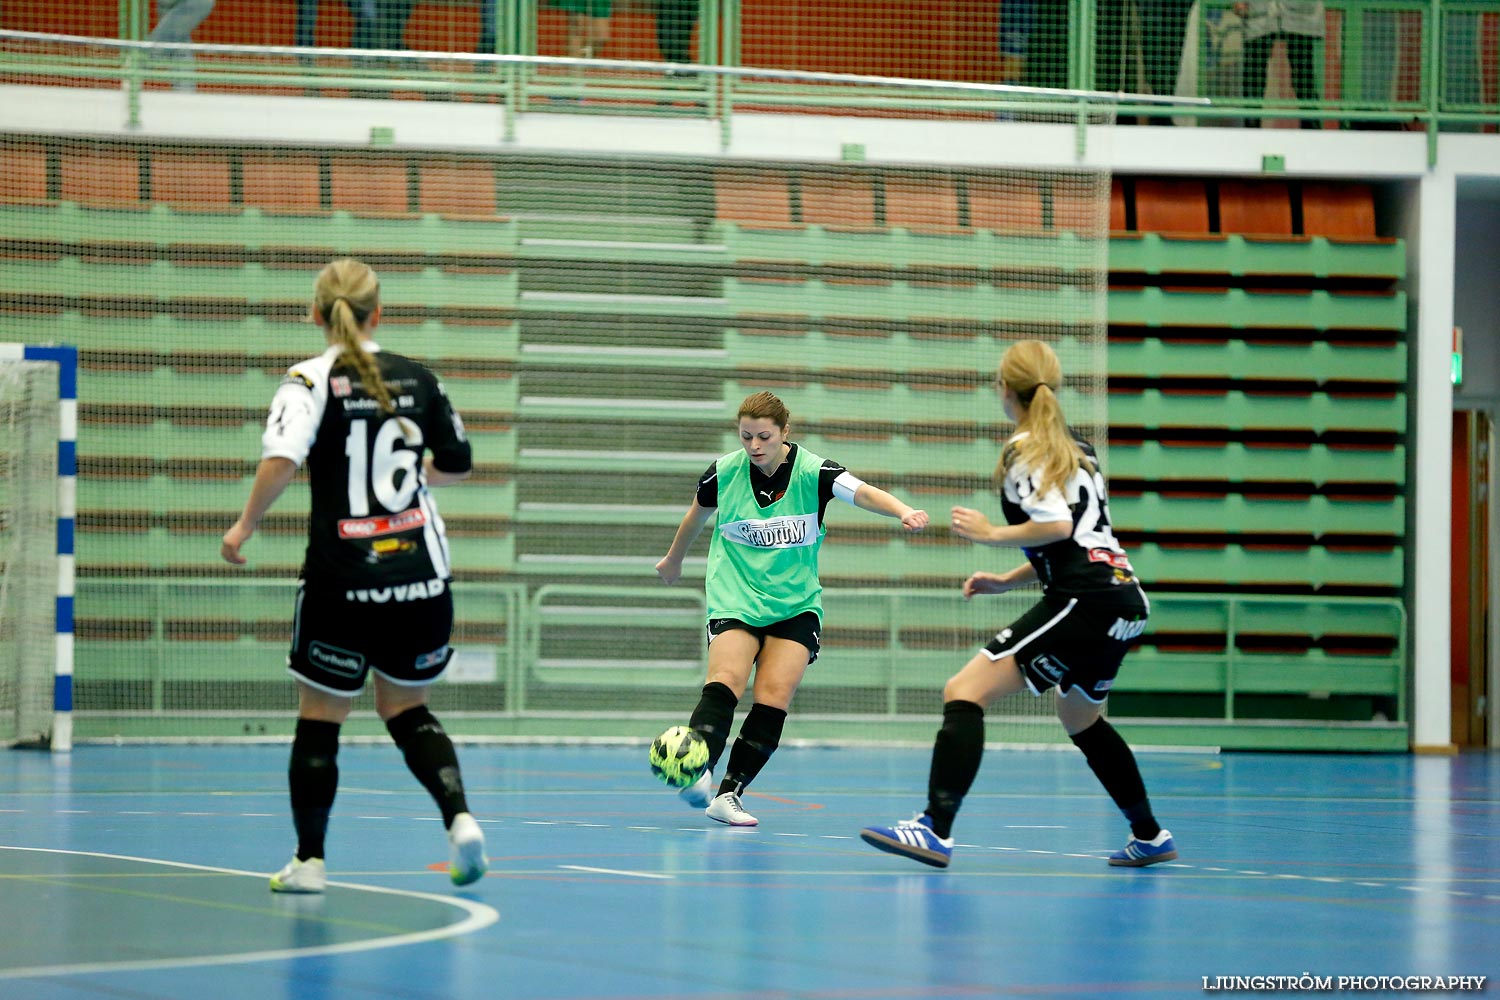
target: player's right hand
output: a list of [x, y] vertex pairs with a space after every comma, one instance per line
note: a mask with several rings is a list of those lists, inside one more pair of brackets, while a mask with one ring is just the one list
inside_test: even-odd
[[253, 532], [244, 528], [241, 522], [237, 521], [223, 536], [221, 542], [221, 556], [226, 562], [236, 565], [244, 565], [249, 561], [240, 552], [240, 548], [250, 537]]
[[669, 556], [663, 558], [656, 564], [655, 568], [661, 581], [668, 585], [674, 584], [680, 578], [682, 567], [680, 560], [674, 560]]
[[976, 595], [985, 594], [997, 594], [1004, 593], [1011, 588], [999, 574], [982, 571], [977, 571], [965, 580], [963, 584], [963, 595], [966, 600]]

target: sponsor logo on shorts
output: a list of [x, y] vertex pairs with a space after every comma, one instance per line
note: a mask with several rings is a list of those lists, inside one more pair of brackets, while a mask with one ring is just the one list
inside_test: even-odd
[[331, 673], [349, 677], [359, 677], [365, 668], [365, 659], [361, 653], [346, 650], [313, 640], [308, 651], [308, 660], [313, 664]]
[[339, 537], [344, 539], [377, 537], [410, 530], [426, 525], [429, 521], [423, 508], [417, 507], [395, 515], [370, 518], [352, 519], [343, 519], [338, 522]]
[[1094, 691], [1099, 694], [1104, 694], [1111, 690], [1114, 683], [1114, 679], [1109, 679], [1097, 681], [1094, 685]]
[[445, 581], [439, 577], [431, 580], [383, 588], [357, 589], [346, 590], [346, 601], [368, 603], [408, 602], [440, 596], [446, 589]]
[[446, 644], [436, 650], [416, 656], [414, 669], [420, 672], [442, 667], [447, 663], [451, 654], [449, 645]]
[[1127, 642], [1138, 637], [1145, 631], [1147, 620], [1126, 620], [1118, 617], [1108, 630], [1108, 635], [1118, 641]]
[[1132, 568], [1125, 553], [1102, 548], [1091, 548], [1087, 556], [1090, 562], [1101, 562], [1106, 563], [1119, 570], [1131, 571]]
[[1066, 671], [1066, 666], [1057, 661], [1047, 654], [1041, 654], [1032, 659], [1029, 665], [1032, 670], [1055, 682], [1059, 680]]

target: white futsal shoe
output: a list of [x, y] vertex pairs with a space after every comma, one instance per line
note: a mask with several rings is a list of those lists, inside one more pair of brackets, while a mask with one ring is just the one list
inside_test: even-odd
[[753, 827], [758, 825], [758, 819], [744, 810], [740, 797], [733, 790], [719, 794], [714, 798], [705, 811], [708, 818], [733, 827]]
[[294, 857], [284, 868], [270, 878], [270, 888], [272, 892], [283, 893], [312, 894], [324, 893], [327, 881], [324, 859], [319, 858], [311, 858], [304, 861]]
[[693, 783], [680, 789], [678, 794], [691, 808], [702, 809], [707, 807], [713, 798], [713, 776], [710, 770], [705, 770]]
[[488, 869], [483, 834], [475, 818], [469, 813], [459, 813], [448, 830], [450, 845], [450, 862], [449, 873], [452, 883], [459, 886], [468, 885], [482, 878]]

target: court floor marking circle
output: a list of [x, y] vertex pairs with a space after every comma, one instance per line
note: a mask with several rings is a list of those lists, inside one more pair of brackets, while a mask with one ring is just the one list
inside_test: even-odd
[[[329, 887], [419, 899], [451, 905], [466, 912], [467, 916], [461, 921], [441, 928], [336, 944], [167, 959], [134, 960], [0, 969], [0, 980], [44, 976], [75, 975], [122, 971], [146, 971], [247, 963], [348, 953], [398, 947], [473, 933], [497, 922], [500, 914], [493, 907], [468, 899], [415, 891], [330, 881]], [[146, 858], [98, 852], [0, 845], [0, 851], [16, 851], [90, 857], [147, 864], [203, 872], [266, 879], [264, 873], [151, 858]]]

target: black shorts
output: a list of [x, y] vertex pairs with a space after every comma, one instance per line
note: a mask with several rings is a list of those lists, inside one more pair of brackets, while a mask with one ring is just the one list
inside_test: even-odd
[[752, 625], [735, 618], [715, 618], [708, 620], [706, 628], [707, 640], [710, 644], [717, 635], [733, 630], [747, 631], [758, 638], [762, 647], [767, 636], [782, 638], [804, 645], [809, 651], [809, 665], [817, 659], [820, 649], [819, 633], [822, 627], [817, 612], [807, 611], [791, 618], [760, 626]]
[[[354, 696], [361, 692], [370, 669], [398, 685], [423, 686], [441, 677], [453, 654], [449, 645], [454, 617], [452, 597], [447, 581], [433, 580], [399, 587], [354, 591], [299, 582], [288, 671], [313, 687], [336, 695]], [[419, 588], [428, 595], [413, 598], [414, 588]]]
[[1056, 685], [1063, 695], [1075, 688], [1091, 702], [1101, 703], [1107, 698], [1126, 652], [1145, 627], [1148, 611], [1146, 602], [1097, 604], [1071, 599], [1045, 597], [997, 635], [982, 650], [992, 661], [1014, 656], [1029, 688], [1037, 695]]

